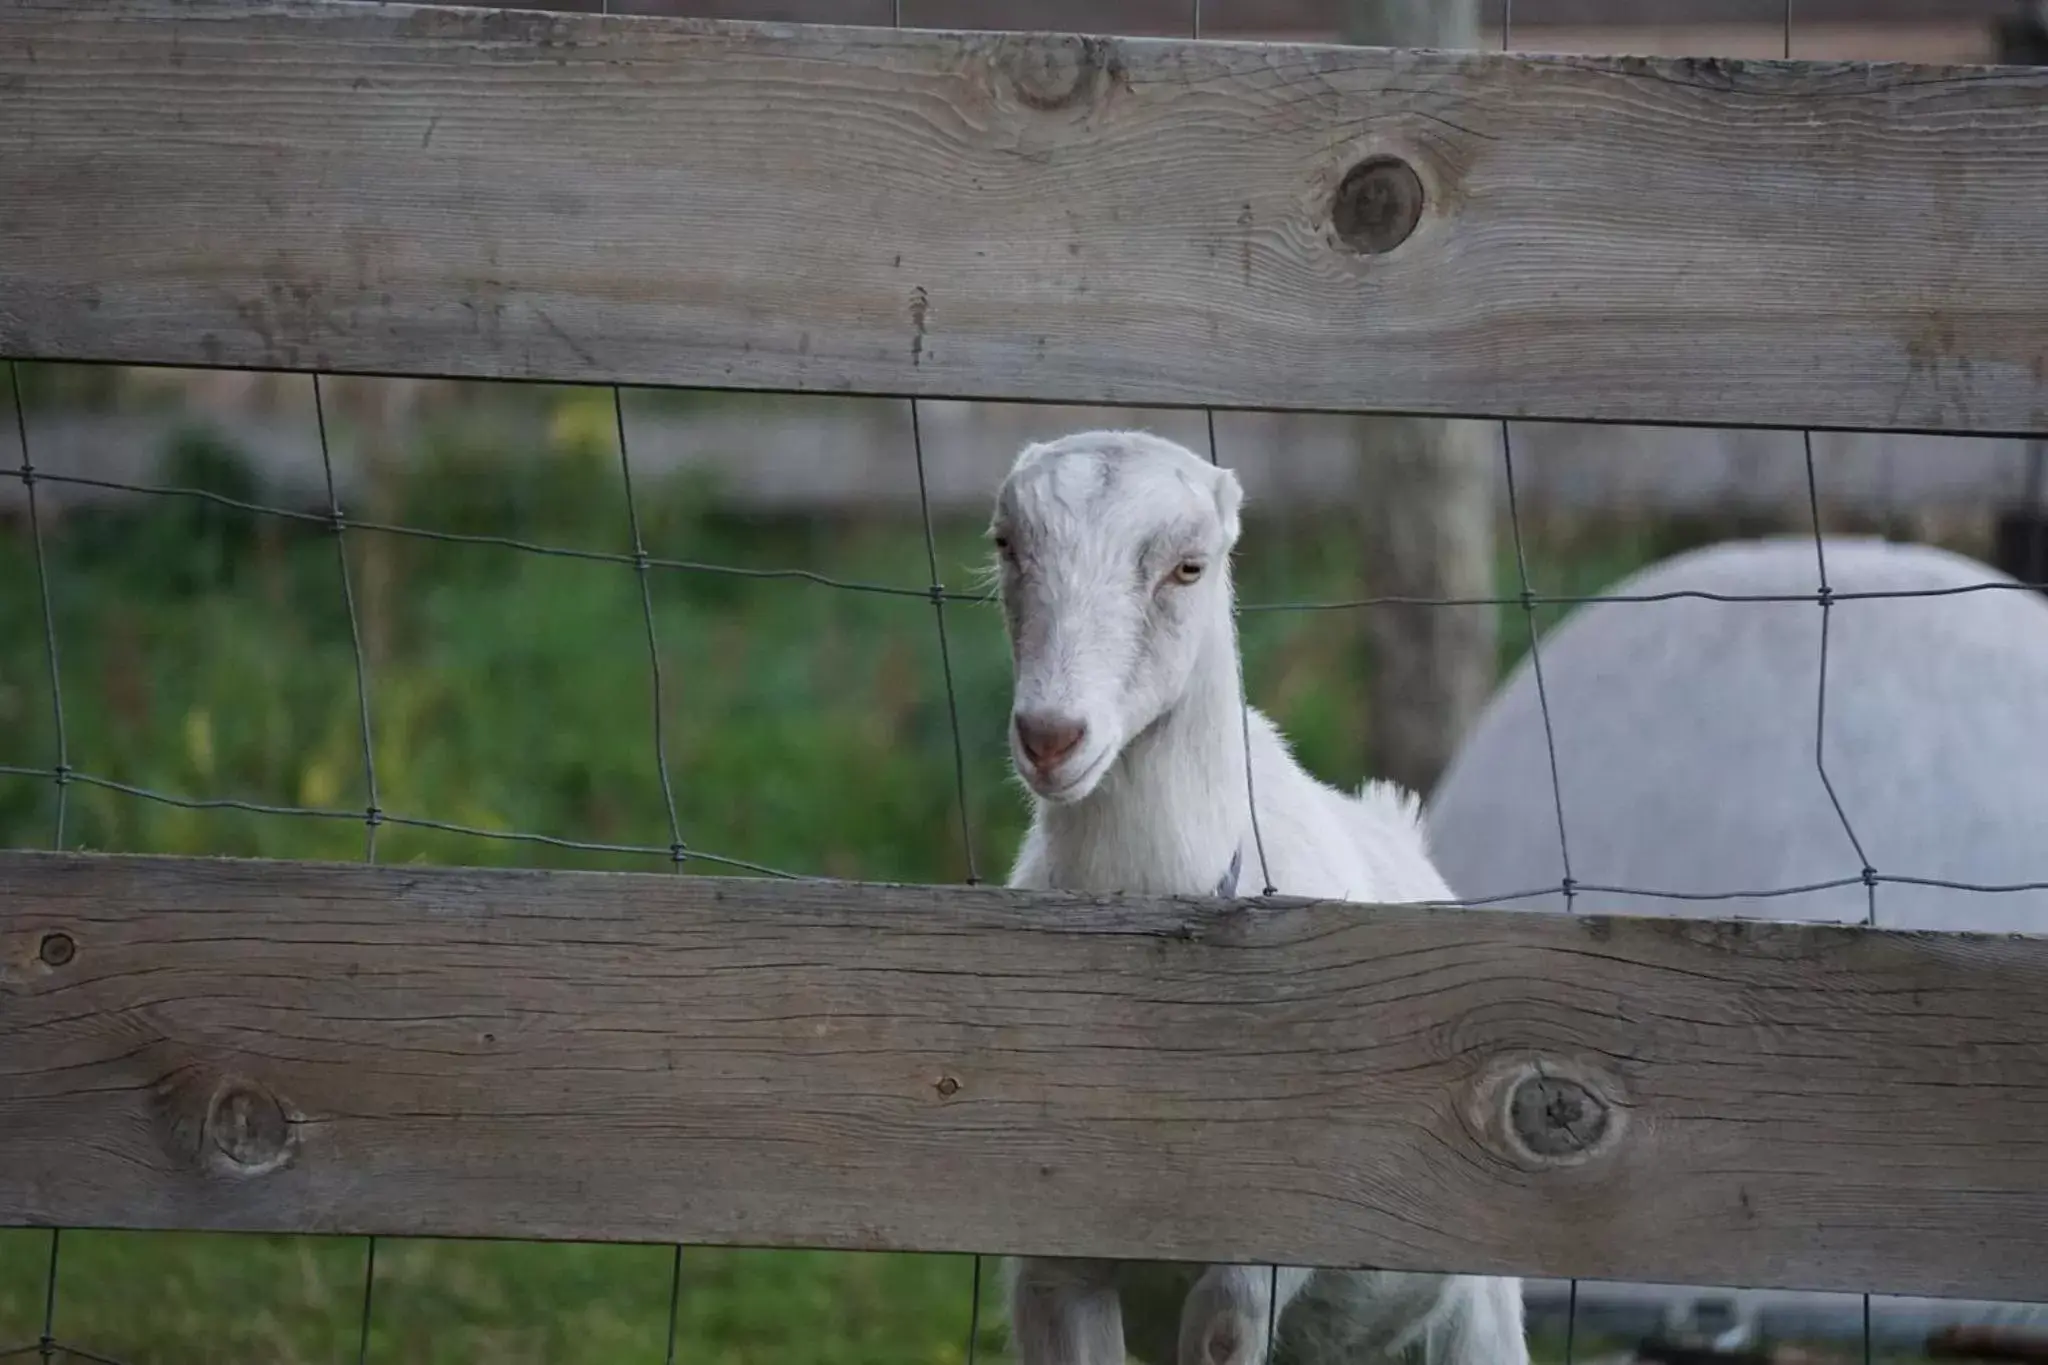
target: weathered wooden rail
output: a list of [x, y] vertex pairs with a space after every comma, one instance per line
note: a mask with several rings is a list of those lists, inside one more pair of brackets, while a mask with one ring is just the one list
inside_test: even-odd
[[1590, 58], [777, 26], [296, 0], [10, 0], [0, 7], [0, 354], [145, 362], [1123, 403], [1417, 411], [1534, 418], [2027, 432], [2048, 430], [2048, 271], [2039, 270], [2048, 179], [2048, 70]]
[[[2004, 433], [2048, 430], [2048, 70], [1567, 58], [722, 24], [293, 0], [0, 0], [0, 353], [21, 357], [894, 394]], [[987, 890], [13, 854], [0, 856], [0, 1223], [462, 1234], [1283, 1261], [2048, 1299], [2048, 942], [1826, 928], [1034, 895]]]
[[1266, 905], [641, 875], [476, 871], [20, 853], [0, 855], [0, 1223], [525, 1236], [1381, 1265], [2041, 1298], [2048, 1287], [2048, 941], [1311, 903]]

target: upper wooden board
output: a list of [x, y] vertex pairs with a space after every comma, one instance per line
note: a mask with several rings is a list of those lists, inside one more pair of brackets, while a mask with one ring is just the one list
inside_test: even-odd
[[1399, 1267], [2048, 1300], [2048, 942], [1804, 926], [1130, 898], [698, 878], [0, 854], [0, 1223], [506, 1236], [1011, 1252]]
[[[313, 0], [5, 0], [0, 13], [0, 353], [22, 356], [865, 393], [1412, 411], [1606, 420], [2026, 432], [2048, 421], [2048, 70], [1517, 55], [800, 27]], [[1346, 210], [1341, 185], [1371, 158], [1396, 158], [1394, 169]], [[1419, 224], [1390, 251], [1360, 252], [1357, 241], [1398, 238], [1405, 187], [1419, 192]]]
[[[5, 0], [0, 28], [0, 353], [22, 356], [868, 393], [1418, 411], [1606, 420], [2026, 432], [2048, 419], [2048, 70], [1510, 55], [786, 27], [313, 0]], [[1370, 157], [1400, 159], [1418, 175], [1420, 225], [1390, 253], [1362, 255], [1343, 239], [1338, 186]], [[1399, 217], [1399, 171], [1353, 217]]]
[[[2048, 425], [2048, 70], [1445, 54], [1378, 49], [797, 27], [299, 0], [6, 0], [0, 13], [0, 353], [62, 358], [1122, 403], [1388, 410], [1574, 419], [2024, 432]], [[1346, 176], [1376, 157], [1395, 168], [1345, 206]], [[1407, 191], [1419, 192], [1419, 222], [1400, 238]]]

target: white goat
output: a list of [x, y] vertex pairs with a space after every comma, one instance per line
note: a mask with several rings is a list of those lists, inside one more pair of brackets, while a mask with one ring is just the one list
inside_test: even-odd
[[[1235, 476], [1150, 433], [1096, 431], [1025, 448], [1000, 489], [991, 528], [1014, 663], [1012, 762], [1034, 797], [1034, 816], [1011, 878], [1011, 886], [1165, 894], [1234, 894], [1237, 882], [1303, 896], [1377, 903], [1450, 898], [1421, 839], [1417, 800], [1397, 787], [1370, 782], [1354, 798], [1321, 783], [1299, 766], [1270, 720], [1243, 707], [1228, 560], [1239, 534], [1240, 486]], [[1212, 1265], [1191, 1285], [1175, 1325], [1132, 1320], [1132, 1343], [1159, 1365], [1176, 1349], [1180, 1365], [1265, 1365], [1271, 1317], [1294, 1303], [1285, 1337], [1310, 1362], [1416, 1361], [1429, 1365], [1527, 1365], [1519, 1280]], [[1021, 1365], [1124, 1365], [1126, 1345], [1120, 1284], [1165, 1268], [1030, 1259], [1009, 1266], [1011, 1328]], [[1246, 771], [1248, 750], [1259, 821], [1255, 840]]]

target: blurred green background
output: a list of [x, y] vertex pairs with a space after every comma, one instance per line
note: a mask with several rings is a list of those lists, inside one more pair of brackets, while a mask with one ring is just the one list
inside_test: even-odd
[[[69, 787], [65, 845], [109, 851], [349, 859], [365, 855], [366, 769], [355, 660], [334, 532], [321, 518], [261, 514], [167, 494], [50, 510], [41, 527], [71, 767], [83, 775], [188, 799], [233, 798], [330, 815], [190, 809], [79, 781]], [[967, 874], [923, 530], [918, 521], [740, 514], [700, 479], [637, 480], [640, 529], [652, 556], [733, 566], [802, 569], [904, 590], [901, 595], [665, 567], [649, 575], [676, 820], [690, 848], [790, 870], [872, 880], [957, 881]], [[382, 810], [476, 828], [665, 850], [671, 838], [653, 750], [653, 700], [641, 582], [631, 564], [356, 529], [345, 536]], [[356, 1360], [364, 1273], [361, 1240], [74, 1232], [63, 1235], [57, 1335], [132, 1365]], [[379, 1244], [367, 1360], [396, 1362], [663, 1361], [666, 1352], [673, 1252], [660, 1247], [394, 1242]], [[690, 1249], [682, 1258], [674, 1359], [811, 1365], [963, 1361], [967, 1348], [972, 1258]], [[427, 413], [407, 437], [412, 457], [380, 474], [376, 515], [401, 526], [620, 555], [631, 549], [609, 391], [505, 386], [513, 432]], [[1244, 628], [1249, 688], [1324, 778], [1352, 784], [1371, 770], [1361, 683], [1372, 664], [1353, 611], [1249, 613]], [[42, 601], [29, 529], [18, 508], [0, 524], [0, 759], [43, 775], [0, 775], [0, 846], [49, 847], [55, 834], [55, 739]], [[974, 858], [985, 878], [1004, 875], [1027, 811], [1004, 766], [1008, 659], [997, 611], [982, 601], [947, 608]], [[1258, 509], [1240, 553], [1240, 595], [1245, 602], [1334, 600], [1363, 595], [1345, 515]], [[1544, 592], [1593, 592], [1636, 566], [1733, 528], [1636, 518], [1620, 524], [1530, 527], [1532, 576]], [[648, 869], [667, 855], [600, 853], [386, 824], [376, 839], [380, 861]], [[151, 482], [260, 504], [275, 496], [247, 454], [199, 421], [168, 424]], [[0, 1231], [0, 1351], [38, 1337], [51, 1241], [46, 1231]], [[117, 370], [23, 365], [30, 433], [44, 409], [116, 401]], [[941, 576], [970, 594], [985, 560], [979, 518], [950, 518], [935, 527]], [[987, 1263], [980, 1358], [1000, 1356], [994, 1262]], [[1518, 608], [1500, 614], [1503, 671], [1527, 648], [1528, 619]], [[1519, 589], [1511, 540], [1502, 536], [1501, 588]]]

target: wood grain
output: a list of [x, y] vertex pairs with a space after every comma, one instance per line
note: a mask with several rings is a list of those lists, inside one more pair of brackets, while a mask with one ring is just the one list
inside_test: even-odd
[[[0, 16], [0, 351], [14, 356], [777, 389], [1695, 423], [1753, 423], [2020, 433], [2048, 424], [2048, 70], [1423, 53], [1354, 48], [818, 28], [295, 0], [7, 0]], [[1419, 230], [1387, 255], [1356, 255], [1333, 227], [1333, 198], [1347, 171], [1380, 154], [1407, 160], [1429, 196]]]
[[[0, 1223], [514, 1236], [1354, 1264], [2048, 1299], [2048, 943], [1840, 929], [1288, 903], [1258, 907], [962, 889], [43, 854], [0, 854]], [[1554, 1140], [1517, 1146], [1508, 1115], [1551, 1114]]]

